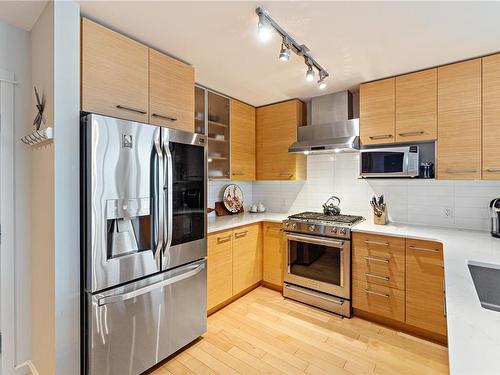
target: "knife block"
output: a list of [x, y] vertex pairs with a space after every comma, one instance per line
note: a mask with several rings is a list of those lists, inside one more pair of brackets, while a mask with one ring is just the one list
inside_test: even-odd
[[374, 224], [381, 225], [386, 225], [388, 222], [387, 208], [382, 214], [381, 216], [377, 216], [374, 212]]

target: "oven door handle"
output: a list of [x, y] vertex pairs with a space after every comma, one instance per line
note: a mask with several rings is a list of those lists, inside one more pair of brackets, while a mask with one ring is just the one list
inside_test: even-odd
[[293, 240], [298, 241], [315, 244], [323, 245], [331, 247], [343, 247], [345, 243], [345, 241], [341, 241], [333, 239], [328, 239], [321, 237], [320, 238], [309, 236], [305, 236], [286, 233], [288, 234], [286, 236], [287, 240]]

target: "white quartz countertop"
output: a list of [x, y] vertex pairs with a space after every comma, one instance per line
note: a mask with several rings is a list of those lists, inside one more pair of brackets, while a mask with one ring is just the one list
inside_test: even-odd
[[[352, 232], [363, 232], [442, 242], [444, 250], [444, 261], [446, 292], [449, 361], [451, 374], [462, 374], [479, 375], [500, 374], [500, 313], [482, 308], [479, 301], [467, 264], [469, 260], [486, 263], [500, 265], [500, 239], [494, 238], [487, 232], [438, 228], [434, 227], [398, 224], [378, 225], [365, 221], [352, 228]], [[209, 218], [208, 229], [209, 233], [263, 221], [274, 222], [280, 222], [289, 215], [285, 213], [281, 214], [272, 213], [252, 214], [246, 213], [238, 215], [225, 217]]]

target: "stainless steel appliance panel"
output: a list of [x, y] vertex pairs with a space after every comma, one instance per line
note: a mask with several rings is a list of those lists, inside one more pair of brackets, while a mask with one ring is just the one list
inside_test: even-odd
[[350, 284], [351, 264], [350, 241], [348, 240], [298, 234], [286, 232], [285, 237], [287, 242], [286, 261], [286, 269], [284, 279], [285, 282], [350, 300]]
[[85, 170], [83, 179], [84, 189], [84, 214], [86, 218], [85, 253], [85, 289], [94, 292], [108, 288], [159, 272], [161, 270], [160, 257], [163, 224], [159, 209], [162, 205], [162, 196], [159, 191], [162, 174], [161, 132], [159, 127], [92, 114], [86, 116], [82, 122], [84, 143], [83, 148]]
[[411, 146], [405, 146], [365, 149], [361, 150], [360, 171], [360, 176], [365, 178], [374, 177], [418, 177], [420, 172], [419, 169], [420, 155], [419, 146], [413, 145]]
[[207, 256], [207, 233], [206, 210], [207, 188], [207, 162], [206, 137], [200, 134], [196, 134], [168, 128], [162, 128], [163, 149], [165, 157], [164, 169], [165, 181], [164, 188], [165, 216], [164, 227], [165, 239], [162, 254], [162, 268], [166, 270]]
[[98, 294], [87, 294], [87, 307], [89, 335], [87, 342], [89, 373], [93, 375], [122, 375], [126, 374], [133, 375], [141, 373], [189, 343], [206, 332], [206, 260], [201, 260], [175, 269]]

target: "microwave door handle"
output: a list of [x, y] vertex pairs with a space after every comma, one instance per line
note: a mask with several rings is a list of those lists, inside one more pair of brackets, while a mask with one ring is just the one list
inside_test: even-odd
[[152, 191], [153, 201], [152, 208], [153, 230], [153, 251], [155, 259], [159, 259], [164, 240], [164, 232], [163, 228], [164, 220], [162, 213], [164, 202], [162, 191], [163, 171], [163, 163], [164, 165], [163, 154], [161, 149], [160, 132], [159, 128], [155, 131], [154, 142], [153, 168], [152, 185], [153, 193]]
[[205, 268], [205, 264], [204, 263], [195, 265], [190, 266], [188, 271], [179, 275], [174, 276], [150, 285], [145, 286], [132, 291], [120, 294], [103, 297], [98, 299], [98, 305], [102, 306], [110, 303], [121, 302], [134, 298], [147, 293], [166, 286], [176, 283], [194, 276], [198, 274]]
[[164, 204], [165, 208], [163, 212], [165, 216], [164, 225], [164, 231], [165, 241], [163, 249], [163, 254], [164, 256], [170, 247], [172, 242], [173, 214], [173, 169], [172, 156], [169, 145], [169, 139], [163, 141], [163, 151], [165, 156], [164, 167], [164, 186], [163, 190], [164, 194]]

